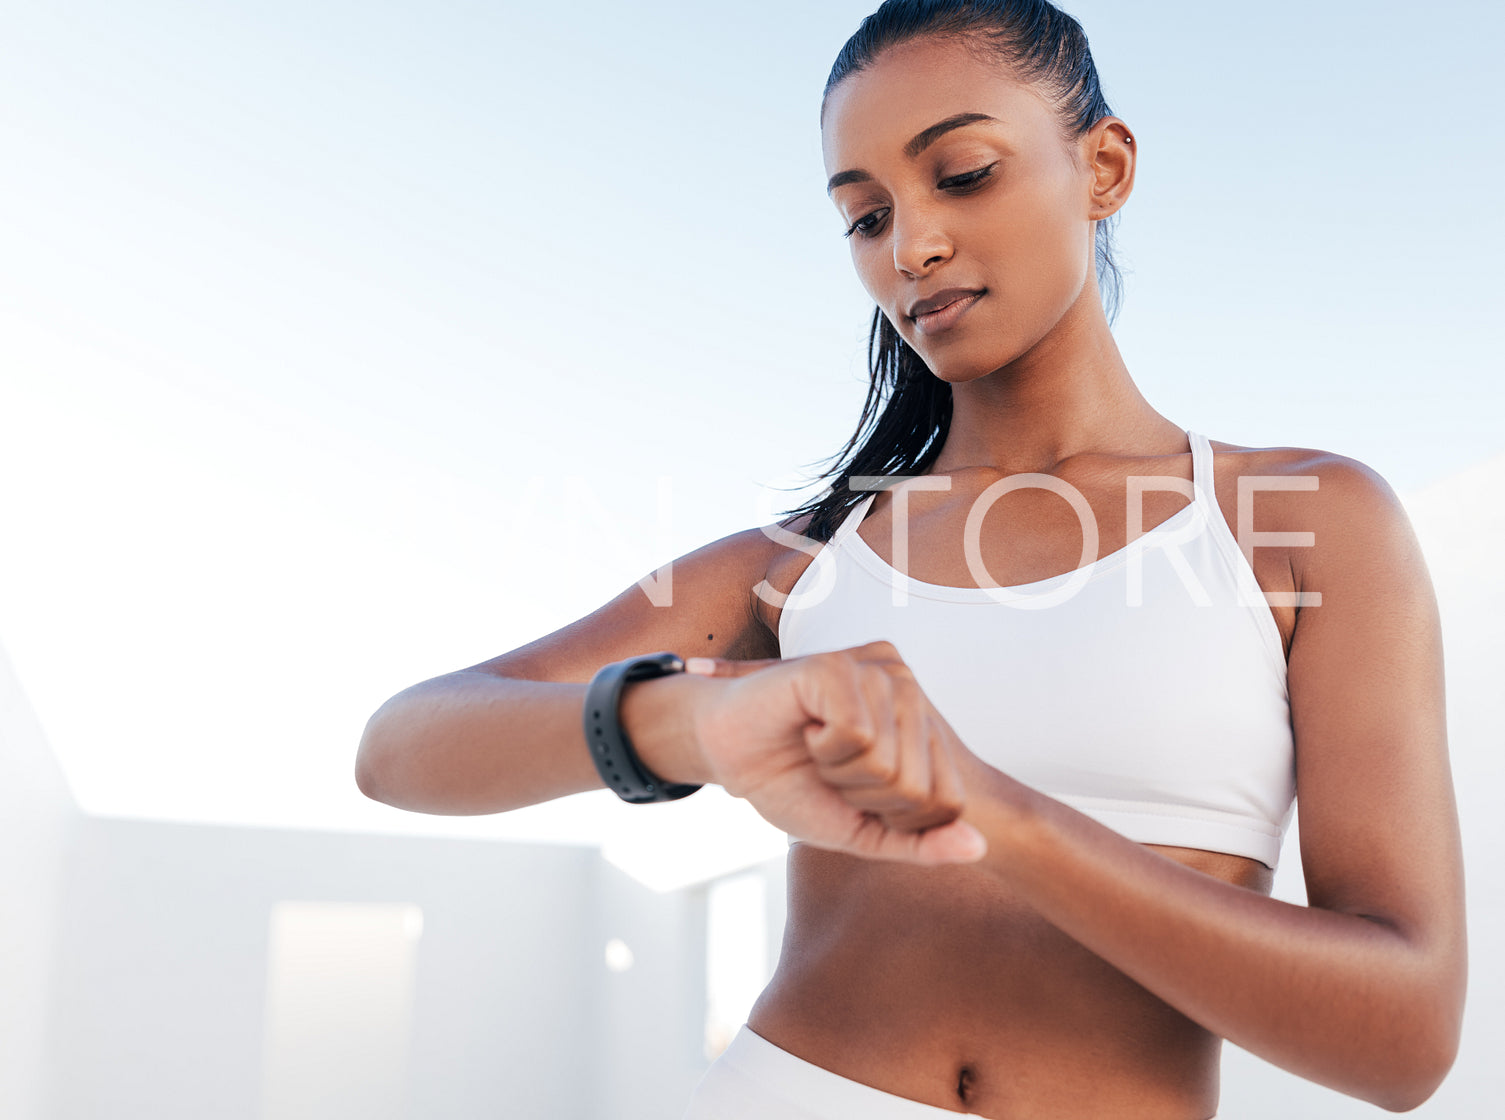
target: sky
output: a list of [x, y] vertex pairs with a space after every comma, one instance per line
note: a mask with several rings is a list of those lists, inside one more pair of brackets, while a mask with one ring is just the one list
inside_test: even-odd
[[[816, 114], [829, 64], [871, 4], [348, 2], [132, 3], [9, 6], [0, 51], [0, 533], [0, 638], [85, 810], [104, 815], [278, 826], [599, 841], [648, 855], [674, 847], [666, 825], [714, 820], [746, 858], [781, 853], [783, 839], [744, 804], [713, 791], [647, 812], [602, 790], [502, 815], [464, 818], [405, 813], [360, 796], [351, 769], [365, 719], [402, 687], [504, 653], [586, 614], [674, 557], [777, 516], [823, 488], [816, 476], [856, 427], [866, 386], [867, 301], [825, 190]], [[1140, 165], [1116, 232], [1126, 291], [1113, 333], [1135, 382], [1160, 413], [1217, 441], [1327, 449], [1368, 463], [1405, 496], [1505, 451], [1499, 332], [1501, 232], [1490, 193], [1505, 171], [1493, 130], [1498, 4], [1271, 3], [1250, 5], [1066, 3], [1085, 28], [1109, 103], [1135, 133]]]

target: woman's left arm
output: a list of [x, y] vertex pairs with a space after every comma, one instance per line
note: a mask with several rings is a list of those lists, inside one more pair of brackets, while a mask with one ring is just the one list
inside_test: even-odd
[[1213, 878], [1141, 846], [1054, 799], [1030, 789], [952, 743], [967, 792], [962, 816], [986, 835], [990, 849], [979, 864], [1006, 881], [1060, 929], [1203, 1027], [1293, 1073], [1397, 1112], [1416, 1107], [1437, 1089], [1457, 1054], [1466, 985], [1466, 948], [1462, 846], [1447, 752], [1440, 622], [1431, 580], [1408, 518], [1389, 485], [1373, 471], [1352, 459], [1323, 454], [1291, 472], [1318, 475], [1319, 487], [1290, 502], [1300, 529], [1314, 532], [1315, 540], [1292, 565], [1298, 591], [1320, 593], [1320, 604], [1300, 606], [1287, 664], [1300, 816], [1300, 848], [1309, 906], [1292, 905]]

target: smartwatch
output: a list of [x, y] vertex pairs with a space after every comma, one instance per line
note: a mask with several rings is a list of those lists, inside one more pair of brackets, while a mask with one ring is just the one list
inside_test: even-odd
[[698, 784], [665, 782], [647, 768], [638, 757], [619, 720], [619, 703], [624, 687], [629, 683], [684, 671], [684, 663], [678, 655], [667, 651], [609, 663], [596, 672], [587, 688], [582, 713], [585, 735], [592, 759], [605, 784], [623, 800], [637, 804], [675, 800], [688, 796], [702, 787]]

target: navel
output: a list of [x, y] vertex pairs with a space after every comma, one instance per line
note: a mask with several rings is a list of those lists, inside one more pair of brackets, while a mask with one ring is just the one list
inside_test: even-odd
[[971, 1067], [964, 1065], [959, 1071], [957, 1083], [957, 1091], [959, 1099], [964, 1103], [969, 1103], [974, 1086], [975, 1074]]

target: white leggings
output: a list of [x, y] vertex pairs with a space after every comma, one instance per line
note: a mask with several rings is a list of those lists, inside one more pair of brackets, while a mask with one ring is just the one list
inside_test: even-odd
[[807, 1061], [765, 1040], [744, 1023], [698, 1084], [680, 1120], [905, 1120], [947, 1120], [975, 1114], [947, 1109], [898, 1096], [842, 1076]]

